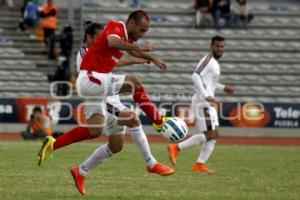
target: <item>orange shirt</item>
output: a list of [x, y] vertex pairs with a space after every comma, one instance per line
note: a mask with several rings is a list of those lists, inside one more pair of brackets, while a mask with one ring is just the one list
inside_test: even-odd
[[57, 27], [57, 22], [58, 10], [55, 4], [53, 3], [52, 2], [49, 6], [48, 3], [43, 9], [43, 14], [47, 15], [48, 14], [53, 10], [57, 11], [56, 12], [56, 14], [57, 15], [53, 16], [44, 17], [42, 23], [42, 28], [56, 29]]
[[52, 131], [50, 125], [50, 121], [48, 117], [44, 116], [43, 116], [39, 119], [41, 120], [34, 120], [32, 124], [33, 133], [37, 133], [41, 131], [43, 129], [47, 136], [51, 136], [52, 135]]

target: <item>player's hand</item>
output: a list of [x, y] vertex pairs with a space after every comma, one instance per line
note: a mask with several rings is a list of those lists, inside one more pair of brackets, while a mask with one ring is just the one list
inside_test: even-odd
[[153, 43], [147, 43], [141, 47], [141, 51], [146, 51], [150, 52], [151, 51], [155, 51], [155, 44]]
[[224, 92], [225, 92], [229, 95], [230, 95], [234, 94], [235, 90], [235, 88], [231, 86], [225, 86], [224, 88]]
[[214, 108], [215, 104], [216, 103], [214, 98], [210, 96], [206, 97], [205, 100], [211, 105], [209, 106], [213, 106]]
[[160, 68], [160, 69], [165, 70], [167, 69], [167, 65], [162, 59], [158, 58], [157, 59], [156, 57], [152, 59], [153, 64], [154, 64]]

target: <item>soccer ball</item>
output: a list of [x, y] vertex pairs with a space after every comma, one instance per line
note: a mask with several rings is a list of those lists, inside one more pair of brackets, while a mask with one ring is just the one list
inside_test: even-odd
[[162, 134], [168, 141], [175, 142], [183, 140], [187, 135], [188, 133], [188, 128], [186, 124], [182, 119], [175, 117], [170, 117], [164, 124], [162, 130]]

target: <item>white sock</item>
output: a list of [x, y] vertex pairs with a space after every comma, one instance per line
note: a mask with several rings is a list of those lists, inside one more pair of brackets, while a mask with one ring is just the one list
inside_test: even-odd
[[206, 140], [206, 136], [202, 133], [198, 133], [200, 134], [196, 134], [186, 140], [182, 142], [178, 143], [178, 148], [181, 150], [192, 147], [196, 145], [200, 145], [198, 144], [205, 142]]
[[103, 144], [93, 152], [91, 156], [82, 163], [79, 167], [79, 172], [81, 175], [86, 176], [87, 175], [89, 170], [94, 168], [102, 163], [108, 158], [112, 156], [113, 154], [110, 149], [109, 150], [108, 144]]
[[208, 159], [212, 152], [213, 152], [216, 141], [217, 140], [210, 140], [206, 142], [202, 145], [200, 154], [197, 160], [197, 163], [205, 163]]
[[139, 149], [141, 153], [142, 153], [147, 165], [152, 169], [157, 162], [156, 159], [152, 156], [148, 142], [147, 138], [143, 130], [141, 124], [140, 126], [134, 127], [129, 129], [131, 136], [134, 142], [135, 142]]

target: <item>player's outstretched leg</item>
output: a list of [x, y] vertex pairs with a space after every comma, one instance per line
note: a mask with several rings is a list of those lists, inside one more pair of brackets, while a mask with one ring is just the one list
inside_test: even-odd
[[[75, 128], [74, 128], [60, 136], [55, 139], [51, 136], [50, 137], [46, 137], [40, 150], [38, 156], [39, 154], [39, 162], [38, 164], [40, 165], [50, 157], [55, 150], [59, 149], [71, 144], [85, 140], [92, 139], [101, 135], [102, 131], [101, 126], [99, 127], [92, 127], [94, 128], [84, 127], [79, 126]], [[102, 124], [102, 116], [99, 114], [93, 114], [88, 120], [88, 124]]]
[[198, 145], [206, 141], [206, 136], [202, 133], [198, 133], [183, 141], [177, 144], [170, 144], [168, 147], [169, 156], [170, 160], [174, 166], [175, 164], [176, 166], [176, 160], [178, 156], [180, 151], [186, 149], [186, 148], [190, 148], [194, 146]]
[[[71, 144], [86, 140], [91, 139], [92, 139], [101, 135], [101, 132], [97, 130], [95, 131], [93, 131], [93, 128], [83, 127], [81, 127], [79, 126], [57, 137], [55, 142], [53, 145], [53, 149], [56, 150], [62, 148]], [[98, 131], [99, 134], [94, 134], [93, 132], [97, 132]], [[95, 127], [94, 129], [96, 129]]]
[[45, 161], [50, 157], [51, 157], [51, 156], [53, 152], [53, 145], [56, 140], [51, 136], [47, 136], [44, 140], [41, 148], [38, 154], [39, 158], [38, 165], [41, 166], [41, 164]]
[[120, 92], [133, 92], [133, 99], [150, 119], [152, 120], [154, 129], [159, 132], [161, 131], [164, 123], [164, 118], [158, 111], [156, 107], [151, 101], [146, 90], [144, 88], [141, 81], [137, 78], [138, 77], [126, 75], [125, 79]]
[[40, 150], [38, 154], [39, 158], [39, 160], [38, 165], [41, 166], [45, 160], [46, 161], [53, 154], [54, 150], [61, 148], [70, 144], [84, 140], [93, 138], [98, 136], [95, 136], [91, 135], [88, 127], [77, 127], [75, 128], [70, 130], [57, 138], [56, 139], [51, 136], [47, 136], [44, 141]]
[[212, 154], [216, 141], [215, 139], [211, 139], [211, 140], [204, 142], [201, 148], [201, 151], [197, 160], [195, 164], [193, 165], [192, 170], [192, 171], [196, 171], [208, 173], [210, 174], [215, 173], [215, 170], [211, 169], [210, 169], [206, 166], [204, 164], [208, 159], [211, 154]]

